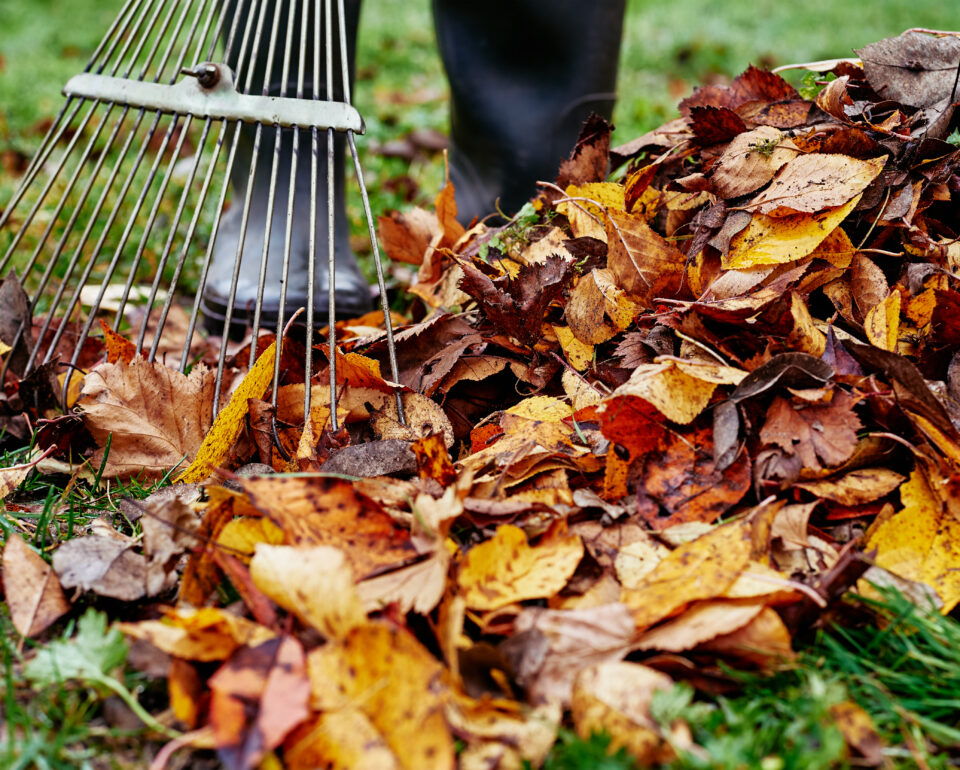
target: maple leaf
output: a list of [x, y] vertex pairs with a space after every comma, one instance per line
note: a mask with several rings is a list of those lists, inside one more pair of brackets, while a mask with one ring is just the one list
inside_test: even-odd
[[856, 435], [861, 426], [861, 422], [853, 410], [855, 399], [842, 391], [837, 391], [831, 402], [825, 405], [812, 405], [795, 408], [787, 399], [777, 396], [768, 410], [766, 420], [759, 436], [765, 443], [779, 446], [786, 454], [797, 455], [805, 468], [820, 470], [824, 465], [833, 466], [841, 464], [851, 456], [856, 445]]
[[573, 276], [573, 269], [570, 262], [558, 256], [548, 258], [546, 262], [521, 266], [516, 277], [505, 276], [491, 278], [479, 269], [468, 263], [461, 264], [464, 274], [459, 286], [477, 302], [483, 314], [497, 330], [524, 344], [533, 345], [542, 337], [542, 329], [547, 307], [560, 297]]
[[[184, 462], [192, 460], [200, 448], [212, 423], [214, 372], [199, 364], [187, 375], [140, 358], [127, 363], [101, 364], [86, 376], [78, 405], [82, 408], [85, 425], [100, 447], [105, 447], [109, 437], [110, 447], [103, 472], [106, 477], [127, 476], [143, 473], [148, 477], [156, 477]], [[95, 468], [104, 462], [104, 450], [100, 449], [90, 461]]]

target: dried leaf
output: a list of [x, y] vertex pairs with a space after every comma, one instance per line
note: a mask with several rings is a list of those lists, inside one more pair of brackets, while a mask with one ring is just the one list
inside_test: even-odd
[[500, 526], [493, 538], [472, 548], [467, 554], [460, 569], [458, 583], [469, 608], [483, 610], [492, 610], [519, 601], [552, 596], [566, 584], [583, 555], [583, 546], [578, 535], [566, 536], [561, 529], [554, 529], [535, 546], [530, 546], [523, 530], [511, 525]]
[[37, 636], [69, 610], [70, 606], [63, 593], [60, 583], [50, 566], [34, 551], [30, 548], [19, 534], [14, 532], [8, 534], [3, 552], [2, 565], [3, 592], [13, 625], [20, 634], [27, 637]]
[[135, 359], [131, 363], [101, 364], [85, 377], [79, 405], [82, 409], [85, 425], [101, 448], [90, 461], [96, 468], [103, 462], [104, 448], [110, 436], [110, 451], [103, 471], [106, 477], [125, 477], [142, 473], [147, 477], [159, 476], [183, 462], [192, 460], [198, 453], [211, 426], [214, 372], [201, 365], [196, 366], [188, 376], [157, 363], [149, 363], [143, 359]]

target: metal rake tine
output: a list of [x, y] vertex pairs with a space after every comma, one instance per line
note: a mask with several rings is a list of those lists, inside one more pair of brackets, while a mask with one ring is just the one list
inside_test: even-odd
[[[281, 145], [282, 127], [278, 124], [275, 128], [274, 150], [269, 183], [265, 221], [257, 294], [251, 331], [251, 336], [254, 342], [250, 348], [249, 367], [253, 367], [257, 348], [256, 341], [259, 335], [260, 321], [272, 230], [272, 221], [274, 213], [276, 185]], [[275, 3], [273, 20], [271, 28], [266, 68], [262, 90], [262, 96], [268, 96], [272, 77], [277, 35], [279, 30], [280, 14], [282, 3]], [[289, 57], [289, 48], [284, 54]], [[287, 43], [291, 42], [288, 34]]]
[[[50, 153], [59, 141], [67, 127], [72, 121], [81, 106], [78, 100], [69, 118], [63, 120], [73, 101], [73, 96], [68, 96], [44, 137], [40, 145], [34, 153], [27, 168], [21, 176], [21, 180], [11, 199], [7, 203], [4, 213], [0, 215], [0, 230], [5, 226], [14, 210], [46, 162]], [[132, 20], [136, 6], [146, 0], [129, 0], [116, 18], [89, 59], [84, 71], [90, 71], [125, 17], [127, 25]], [[122, 32], [116, 36], [106, 56], [107, 60], [123, 36]], [[106, 61], [100, 67], [105, 65]]]
[[[229, 337], [233, 313], [233, 305], [236, 295], [243, 249], [245, 242], [262, 133], [262, 124], [257, 122], [251, 157], [251, 165], [248, 177], [234, 267], [228, 299], [226, 306], [221, 348], [219, 354], [215, 385], [214, 412], [218, 411], [220, 387], [226, 358], [226, 343]], [[256, 31], [254, 37], [252, 51], [258, 50], [268, 4], [264, 3], [258, 15]], [[251, 65], [246, 75], [244, 91], [249, 92], [255, 68]], [[237, 122], [234, 134], [233, 149], [235, 149], [240, 139], [241, 123]], [[249, 32], [249, 25], [245, 32], [245, 42]], [[256, 348], [256, 339], [252, 343]], [[229, 184], [227, 178], [224, 184]]]
[[[58, 290], [52, 308], [57, 308], [64, 289], [70, 280], [84, 246], [101, 211], [123, 162], [127, 156], [132, 140], [136, 135], [146, 114], [146, 110], [141, 107], [129, 136], [99, 199], [90, 220]], [[106, 223], [64, 313], [63, 318], [47, 348], [43, 363], [47, 363], [51, 358], [79, 299], [80, 294], [90, 274], [120, 210], [118, 205], [111, 210]], [[152, 134], [159, 125], [162, 113], [157, 113], [121, 188], [119, 199], [124, 200], [147, 151]], [[159, 71], [156, 78], [160, 77], [173, 50], [176, 37], [186, 20], [190, 7], [185, 4], [177, 22], [174, 33], [161, 60]], [[143, 191], [149, 189], [162, 156], [162, 149], [157, 157]], [[42, 341], [53, 318], [52, 311], [47, 315], [40, 337]], [[156, 44], [144, 67], [145, 72], [158, 46]], [[164, 141], [164, 149], [172, 134], [172, 124]], [[170, 14], [164, 24], [163, 29], [169, 28]], [[184, 49], [179, 56], [181, 63], [187, 53]]]
[[[292, 234], [294, 211], [296, 196], [296, 176], [299, 162], [300, 130], [295, 126], [292, 135], [291, 164], [285, 227], [282, 272], [276, 334], [277, 340], [281, 339], [284, 329], [286, 298], [292, 243]], [[301, 16], [297, 82], [297, 98], [303, 99], [304, 80], [306, 64], [306, 35], [308, 27], [309, 5], [307, 0], [303, 0]], [[275, 410], [278, 402], [281, 356], [276, 356], [274, 360], [274, 369], [271, 403]], [[276, 431], [276, 416], [274, 412], [273, 423], [274, 443], [283, 454], [285, 452]], [[284, 90], [288, 81], [288, 62], [285, 58], [282, 81]], [[305, 377], [305, 391], [311, 388], [309, 371]], [[288, 24], [288, 47], [294, 24]], [[292, 0], [290, 17], [292, 22], [296, 0]], [[307, 345], [312, 344], [312, 339], [308, 338]], [[305, 413], [305, 420], [309, 420], [309, 415]]]
[[[347, 130], [347, 137], [361, 194], [362, 201], [374, 258], [386, 334], [389, 361], [393, 382], [399, 384], [399, 376], [392, 322], [377, 237], [368, 195], [353, 131]], [[347, 47], [344, 8], [344, 0], [337, 0], [339, 16], [339, 32], [344, 100], [349, 104], [351, 100], [349, 70], [346, 54]], [[400, 390], [396, 389], [395, 394], [400, 424], [407, 425]]]
[[[81, 349], [93, 325], [97, 311], [118, 264], [141, 209], [151, 187], [165, 152], [178, 125], [180, 116], [173, 114], [169, 125], [148, 175], [146, 182], [142, 184], [140, 192], [116, 247], [111, 261], [107, 267], [100, 289], [85, 323], [75, 343], [76, 347], [71, 363], [71, 369], [67, 372], [64, 383], [63, 396], [65, 402], [72, 373]], [[155, 203], [146, 225], [136, 257], [131, 267], [124, 293], [125, 297], [135, 276], [146, 241], [152, 229], [160, 203], [187, 135], [191, 119], [189, 115], [183, 124], [176, 147], [156, 196]], [[128, 186], [134, 179], [150, 140], [159, 124], [159, 112], [147, 133], [138, 158], [129, 173], [128, 180], [120, 197], [125, 199]], [[86, 284], [95, 261], [92, 257], [87, 268], [80, 280], [78, 288], [64, 316], [69, 317], [82, 288]], [[203, 9], [201, 4], [194, 19], [180, 58], [181, 64], [196, 33]], [[97, 255], [110, 229], [105, 229], [100, 241], [93, 251]], [[59, 339], [59, 334], [65, 326], [61, 326], [50, 348], [54, 348]], [[163, 268], [162, 262], [158, 272], [158, 277], [162, 276]], [[212, 19], [208, 17], [204, 30], [208, 28]], [[176, 231], [176, 221], [171, 230], [171, 237]]]
[[[326, 131], [327, 145], [327, 165], [326, 169], [327, 185], [328, 255], [328, 329], [331, 427], [334, 432], [338, 430], [336, 411], [337, 394], [336, 356], [335, 266], [335, 182], [334, 177], [335, 155], [334, 132], [329, 127]], [[333, 102], [333, 73], [332, 50], [333, 45], [332, 28], [332, 7], [331, 0], [324, 0], [326, 64], [326, 99]], [[305, 413], [308, 420], [310, 413]]]

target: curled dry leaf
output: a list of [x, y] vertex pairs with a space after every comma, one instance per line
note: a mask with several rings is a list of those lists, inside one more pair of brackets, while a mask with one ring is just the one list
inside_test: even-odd
[[518, 682], [526, 688], [528, 698], [532, 703], [554, 702], [569, 706], [575, 677], [581, 669], [604, 662], [621, 660], [630, 650], [635, 634], [635, 627], [629, 609], [619, 602], [591, 608], [570, 610], [548, 610], [540, 608], [527, 608], [518, 615], [514, 624], [514, 634], [500, 646], [510, 660]]
[[190, 462], [197, 454], [211, 426], [214, 382], [214, 372], [201, 365], [195, 366], [188, 376], [157, 363], [138, 358], [129, 363], [101, 364], [86, 376], [78, 405], [82, 408], [85, 425], [101, 448], [90, 461], [95, 468], [103, 462], [105, 444], [110, 436], [110, 451], [104, 469], [105, 477], [124, 477], [143, 473], [148, 477], [159, 476], [185, 461]]
[[3, 552], [2, 564], [3, 592], [14, 628], [23, 636], [32, 637], [42, 632], [70, 609], [56, 575], [42, 557], [30, 548], [18, 533], [8, 533]]

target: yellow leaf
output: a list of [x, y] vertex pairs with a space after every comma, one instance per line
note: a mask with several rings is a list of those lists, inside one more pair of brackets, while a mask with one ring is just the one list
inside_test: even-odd
[[635, 369], [628, 381], [614, 391], [607, 401], [626, 396], [635, 396], [648, 402], [669, 419], [680, 424], [688, 424], [705, 408], [718, 384], [737, 384], [747, 375], [744, 371], [731, 367], [661, 358], [657, 363], [641, 365]]
[[604, 299], [604, 311], [618, 331], [625, 329], [633, 322], [639, 310], [639, 305], [630, 299], [623, 290], [616, 283], [613, 271], [606, 269], [597, 269], [592, 272], [594, 280]]
[[723, 269], [740, 269], [769, 264], [781, 264], [796, 261], [810, 254], [850, 213], [862, 197], [858, 194], [844, 205], [813, 214], [801, 213], [780, 217], [773, 217], [759, 213], [754, 214], [749, 224], [731, 240], [729, 252], [722, 258]]
[[866, 548], [877, 548], [876, 564], [908, 579], [925, 583], [935, 589], [944, 603], [942, 612], [947, 615], [960, 601], [960, 519], [949, 509], [941, 495], [950, 493], [938, 475], [927, 476], [918, 466], [900, 489], [904, 509], [881, 524], [873, 533]]
[[893, 291], [880, 303], [869, 310], [865, 317], [864, 328], [868, 340], [875, 346], [891, 352], [896, 352], [899, 335], [901, 300], [900, 292]]
[[4, 356], [12, 350], [12, 347], [5, 342], [0, 338], [0, 356]]
[[860, 505], [880, 499], [893, 491], [904, 481], [905, 477], [888, 468], [862, 468], [850, 472], [838, 478], [795, 483], [797, 487], [807, 490], [815, 495], [847, 505]]
[[[354, 708], [360, 710], [396, 757], [398, 767], [413, 770], [451, 770], [454, 766], [454, 743], [444, 716], [445, 686], [442, 666], [408, 631], [392, 625], [369, 623], [356, 627], [341, 641], [315, 649], [308, 656], [308, 668], [312, 692], [311, 706], [332, 713]], [[346, 746], [356, 744], [350, 737], [334, 733], [327, 736], [331, 743]]]
[[284, 751], [284, 766], [289, 770], [314, 770], [321, 767], [331, 770], [400, 770], [401, 764], [383, 737], [360, 708], [347, 707], [341, 710], [321, 713], [296, 728], [286, 740]]
[[195, 610], [186, 608], [169, 609], [164, 620], [154, 620], [114, 623], [115, 627], [128, 636], [147, 641], [162, 651], [179, 658], [206, 662], [224, 660], [237, 648], [243, 646], [253, 647], [276, 636], [270, 629], [218, 608], [207, 607]]
[[577, 371], [585, 371], [593, 361], [594, 345], [582, 342], [576, 338], [570, 328], [565, 326], [554, 326], [553, 328], [559, 342], [567, 360]]
[[671, 690], [674, 682], [668, 675], [636, 663], [615, 661], [603, 663], [580, 671], [574, 683], [571, 708], [575, 731], [585, 741], [594, 733], [606, 732], [611, 738], [608, 752], [616, 752], [622, 747], [642, 766], [650, 766], [658, 761], [658, 755], [663, 739], [650, 712], [654, 692]]
[[566, 195], [574, 200], [561, 202], [557, 207], [557, 211], [568, 218], [574, 237], [591, 236], [605, 241], [604, 220], [606, 211], [623, 211], [625, 207], [624, 187], [618, 183], [604, 182], [600, 183], [590, 183], [579, 186], [571, 185], [566, 188]]
[[644, 629], [662, 620], [677, 614], [694, 601], [721, 596], [739, 577], [752, 558], [768, 549], [770, 522], [780, 506], [774, 505], [757, 509], [753, 515], [715, 528], [706, 534], [673, 550], [634, 588], [624, 589], [620, 600], [632, 610], [637, 629]]
[[465, 557], [459, 575], [459, 585], [468, 607], [480, 610], [492, 610], [522, 600], [550, 597], [563, 588], [575, 570], [583, 555], [583, 544], [577, 535], [569, 536], [556, 532], [547, 535], [537, 546], [531, 547], [523, 530], [510, 524], [499, 527], [493, 538], [472, 548]]
[[366, 616], [354, 585], [353, 574], [342, 551], [330, 546], [295, 547], [259, 544], [250, 565], [250, 576], [260, 590], [279, 605], [294, 614], [304, 623], [320, 632], [328, 639], [344, 638], [349, 631], [365, 622]]
[[228, 550], [243, 561], [247, 562], [254, 552], [258, 544], [263, 543], [277, 545], [284, 543], [285, 537], [283, 530], [266, 517], [243, 516], [231, 520], [225, 524], [216, 539], [217, 545]]
[[506, 413], [532, 420], [551, 422], [559, 422], [572, 415], [573, 411], [569, 405], [556, 398], [548, 396], [535, 396], [526, 399], [506, 410]]
[[807, 306], [801, 297], [795, 291], [791, 296], [791, 311], [794, 327], [788, 338], [788, 343], [792, 348], [819, 358], [825, 350], [826, 337], [816, 326]]
[[178, 482], [197, 483], [207, 478], [223, 461], [241, 431], [244, 419], [248, 411], [248, 399], [263, 397], [272, 379], [277, 346], [275, 341], [262, 353], [233, 394], [227, 407], [217, 415], [213, 425], [199, 449], [195, 461], [175, 480]]

